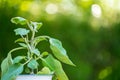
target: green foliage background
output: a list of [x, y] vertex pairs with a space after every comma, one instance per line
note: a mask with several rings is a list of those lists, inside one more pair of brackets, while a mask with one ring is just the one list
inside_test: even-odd
[[[119, 6], [116, 5], [120, 3], [120, 1], [118, 0], [114, 1], [115, 0], [105, 0], [107, 1], [101, 0], [0, 0], [0, 62], [5, 58], [9, 50], [10, 50], [18, 45], [14, 43], [14, 40], [17, 39], [13, 31], [15, 29], [16, 25], [12, 24], [10, 21], [11, 18], [16, 16], [20, 16], [33, 21], [39, 21], [43, 22], [43, 25], [38, 35], [48, 35], [52, 37], [54, 37], [62, 41], [64, 47], [67, 51], [67, 53], [72, 61], [76, 64], [76, 67], [73, 67], [66, 65], [63, 64], [64, 69], [70, 80], [120, 80], [120, 10]], [[91, 14], [91, 5], [96, 4], [100, 5], [102, 13], [102, 16], [98, 18]], [[50, 14], [50, 13], [46, 11], [46, 6], [51, 3], [56, 5], [58, 10], [56, 14]], [[41, 50], [41, 51], [46, 50], [50, 51], [51, 50], [47, 47], [48, 43], [43, 46], [39, 46]], [[113, 4], [111, 7], [110, 1], [113, 1]], [[66, 4], [68, 7], [65, 10], [64, 7]], [[43, 41], [40, 45], [44, 44], [44, 42]], [[22, 54], [22, 51], [18, 53]]]

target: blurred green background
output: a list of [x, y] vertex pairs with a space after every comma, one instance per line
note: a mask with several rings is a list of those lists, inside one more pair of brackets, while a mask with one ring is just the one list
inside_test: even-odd
[[[70, 80], [120, 80], [120, 0], [0, 0], [0, 63], [6, 56], [9, 51], [10, 50], [18, 45], [14, 43], [14, 40], [17, 39], [13, 31], [18, 25], [15, 25], [10, 22], [11, 17], [19, 16], [23, 17], [29, 20], [43, 22], [43, 26], [39, 32], [38, 35], [48, 35], [52, 37], [56, 38], [62, 41], [64, 47], [67, 51], [68, 54], [70, 58], [77, 66], [73, 67], [63, 64], [64, 69]], [[41, 51], [46, 49], [49, 50], [46, 46], [40, 46]]]

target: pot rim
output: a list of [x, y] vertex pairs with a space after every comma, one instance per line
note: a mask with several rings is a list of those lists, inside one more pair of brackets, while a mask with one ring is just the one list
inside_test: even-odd
[[22, 75], [27, 76], [53, 76], [53, 74], [21, 74], [17, 76], [24, 76]]

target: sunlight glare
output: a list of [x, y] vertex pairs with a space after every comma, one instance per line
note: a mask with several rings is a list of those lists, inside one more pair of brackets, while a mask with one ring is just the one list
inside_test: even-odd
[[101, 17], [101, 7], [97, 4], [93, 4], [91, 8], [92, 15], [97, 18]]

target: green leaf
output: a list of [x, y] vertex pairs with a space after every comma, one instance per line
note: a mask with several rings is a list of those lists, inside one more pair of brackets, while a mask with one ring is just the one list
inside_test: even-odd
[[32, 53], [36, 54], [38, 57], [40, 55], [40, 51], [37, 49], [32, 49]]
[[21, 60], [25, 59], [25, 56], [18, 56], [14, 58], [13, 63], [16, 64], [14, 63], [19, 63]]
[[32, 59], [28, 64], [27, 66], [32, 69], [37, 69], [39, 64], [38, 63], [36, 60]]
[[46, 37], [42, 36], [40, 36], [36, 37], [33, 41], [33, 42], [35, 45], [36, 46], [40, 41], [47, 40]]
[[1, 66], [2, 75], [4, 75], [12, 64], [13, 64], [13, 61], [11, 55], [12, 52], [22, 49], [26, 49], [23, 47], [17, 47], [19, 48], [15, 48], [10, 51], [9, 52], [6, 58], [2, 61]]
[[44, 52], [40, 55], [43, 57], [48, 55], [49, 53], [45, 51], [46, 52]]
[[7, 71], [9, 68], [13, 63], [12, 59], [11, 54], [7, 54], [9, 55], [2, 61], [1, 66], [2, 75], [4, 75]]
[[1, 80], [14, 80], [19, 74], [23, 72], [23, 65], [21, 64], [15, 64], [11, 65], [7, 71], [1, 78]]
[[40, 22], [41, 23], [36, 22], [32, 22], [31, 20], [31, 24], [33, 25], [34, 29], [36, 32], [40, 29], [43, 24]]
[[18, 43], [19, 45], [23, 47], [27, 47], [28, 46], [24, 43]]
[[27, 67], [25, 69], [25, 73], [31, 73], [30, 69]]
[[15, 43], [20, 42], [25, 42], [23, 38], [18, 38], [20, 39], [15, 40]]
[[52, 73], [48, 67], [43, 67], [45, 68], [41, 68], [43, 69], [36, 74], [51, 74]]
[[30, 31], [24, 28], [18, 28], [14, 30], [15, 34], [18, 35], [22, 35], [20, 36], [27, 35], [29, 32]]
[[66, 53], [66, 51], [62, 46], [62, 44], [59, 40], [52, 38], [49, 39], [50, 45], [50, 47], [55, 57], [59, 59], [61, 62], [71, 65], [75, 66], [69, 58]]
[[69, 80], [63, 69], [61, 63], [56, 59], [52, 57], [54, 56], [50, 55], [45, 59], [42, 59], [42, 61], [44, 65], [45, 66], [49, 67], [52, 71], [54, 71], [56, 76], [58, 80]]
[[11, 19], [11, 21], [12, 23], [24, 25], [27, 24], [27, 20], [21, 17], [15, 17]]

